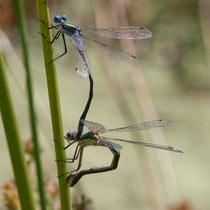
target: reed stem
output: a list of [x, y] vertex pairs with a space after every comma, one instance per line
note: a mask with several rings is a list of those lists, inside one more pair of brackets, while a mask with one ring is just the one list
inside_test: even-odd
[[[55, 67], [54, 62], [49, 65], [47, 64], [54, 59], [52, 45], [47, 42], [43, 37], [42, 42], [46, 73], [48, 90], [49, 99], [51, 115], [53, 134], [53, 139], [58, 140], [64, 145], [63, 130], [62, 120], [61, 113], [58, 86], [56, 71]], [[71, 209], [71, 201], [69, 189], [66, 182], [66, 176], [59, 178], [60, 197], [61, 205], [61, 210], [67, 210]], [[49, 21], [49, 16], [48, 5], [46, 0], [36, 0], [37, 5], [38, 15], [39, 19], [44, 21], [48, 27], [50, 26]], [[55, 142], [55, 154], [57, 160], [65, 160], [66, 158], [65, 151]], [[51, 40], [52, 35], [50, 30], [47, 30], [45, 26], [40, 21], [40, 32], [45, 35], [47, 39]], [[57, 168], [58, 176], [62, 174], [66, 173], [66, 164], [61, 164], [57, 161]]]
[[40, 200], [40, 205], [42, 210], [46, 210], [46, 201], [44, 188], [43, 177], [42, 167], [41, 163], [40, 152], [38, 136], [37, 129], [37, 123], [34, 105], [33, 88], [32, 86], [31, 71], [29, 59], [29, 52], [27, 40], [27, 32], [25, 20], [24, 10], [23, 1], [21, 0], [16, 0], [16, 8], [18, 16], [19, 28], [21, 36], [21, 41], [23, 50], [24, 58], [24, 62], [26, 73], [27, 92], [28, 96], [29, 110], [30, 119], [31, 127], [32, 138], [34, 146], [34, 154], [37, 172], [38, 185]]
[[32, 189], [31, 185], [24, 155], [23, 145], [22, 145], [18, 127], [16, 121], [11, 95], [9, 90], [7, 77], [3, 59], [1, 52], [0, 53], [0, 109], [4, 128], [6, 136], [9, 152], [12, 164], [14, 174], [17, 188], [22, 209], [26, 209], [35, 210], [35, 203], [33, 198]]

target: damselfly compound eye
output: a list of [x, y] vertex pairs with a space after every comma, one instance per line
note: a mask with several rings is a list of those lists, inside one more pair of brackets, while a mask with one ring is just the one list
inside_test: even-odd
[[54, 21], [55, 23], [59, 23], [60, 21], [60, 17], [61, 16], [58, 15], [54, 16]]
[[75, 132], [68, 132], [66, 135], [66, 136], [68, 139], [69, 140], [75, 140], [77, 136], [77, 132], [73, 131]]
[[64, 22], [65, 21], [67, 20], [67, 16], [66, 15], [62, 15], [61, 18]]

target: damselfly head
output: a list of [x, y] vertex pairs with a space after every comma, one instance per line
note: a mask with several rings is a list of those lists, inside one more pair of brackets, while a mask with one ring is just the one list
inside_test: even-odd
[[65, 23], [67, 19], [67, 16], [65, 15], [58, 15], [54, 16], [54, 22], [57, 23]]
[[77, 137], [77, 131], [70, 132], [70, 131], [66, 134], [66, 138], [69, 140], [75, 140]]

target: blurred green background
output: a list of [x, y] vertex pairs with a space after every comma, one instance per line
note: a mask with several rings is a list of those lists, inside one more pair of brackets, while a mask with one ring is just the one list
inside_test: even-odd
[[[210, 2], [206, 0], [189, 0], [177, 1], [163, 0], [159, 1], [151, 0], [99, 0], [65, 0], [61, 1], [49, 1], [51, 20], [55, 14], [64, 14], [68, 16], [68, 21], [82, 28], [93, 27], [100, 28], [122, 26], [143, 26], [152, 31], [153, 37], [147, 40], [127, 41], [110, 40], [105, 38], [99, 40], [135, 55], [141, 60], [143, 65], [141, 69], [131, 66], [116, 59], [90, 44], [86, 43], [94, 81], [94, 98], [86, 119], [101, 123], [108, 128], [112, 128], [157, 119], [168, 119], [176, 121], [175, 125], [161, 129], [156, 129], [149, 132], [145, 131], [132, 134], [113, 134], [112, 137], [116, 137], [170, 145], [182, 150], [185, 154], [178, 154], [142, 148], [127, 144], [122, 144], [123, 148], [118, 169], [110, 172], [83, 177], [77, 185], [71, 189], [75, 194], [84, 194], [92, 201], [90, 209], [206, 209], [210, 209], [210, 185], [208, 179], [210, 172], [208, 165], [210, 158], [209, 124], [210, 114], [209, 107], [210, 101], [209, 97], [210, 87], [209, 83], [210, 15]], [[31, 63], [40, 141], [42, 152], [43, 170], [46, 176], [56, 180], [56, 169], [47, 89], [41, 41], [35, 1], [25, 0]], [[31, 139], [25, 85], [25, 72], [23, 68], [20, 40], [13, 2], [9, 0], [5, 1], [0, 0], [1, 15], [0, 20], [0, 41], [6, 61], [9, 80], [21, 134], [22, 140]], [[71, 41], [67, 38], [68, 54], [56, 61], [61, 103], [64, 131], [75, 130], [89, 94], [89, 82], [78, 77], [74, 69], [76, 57]], [[90, 147], [85, 150], [83, 168], [93, 166], [109, 164], [112, 158], [112, 154], [104, 148]], [[0, 120], [0, 164], [1, 170], [0, 185], [13, 176], [2, 124]], [[60, 39], [54, 46], [55, 56], [63, 53], [63, 43]], [[72, 157], [74, 148], [67, 150], [67, 156]]]

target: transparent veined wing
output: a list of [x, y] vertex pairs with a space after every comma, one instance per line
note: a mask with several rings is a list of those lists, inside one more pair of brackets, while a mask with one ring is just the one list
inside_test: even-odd
[[173, 148], [175, 147], [161, 145], [149, 143], [136, 141], [132, 141], [128, 140], [120, 139], [105, 137], [100, 137], [104, 140], [111, 141], [117, 141], [121, 142], [130, 143], [142, 146], [150, 147], [159, 149], [166, 150], [179, 153], [183, 153], [183, 151]]
[[141, 66], [141, 62], [137, 59], [137, 57], [133, 55], [122, 51], [107, 45], [99, 42], [99, 41], [93, 39], [83, 35], [82, 37], [94, 43], [100, 48], [112, 55], [123, 61], [135, 66], [139, 67]]
[[[88, 57], [85, 51], [77, 51], [76, 54], [76, 64], [75, 69], [78, 75], [83, 78], [85, 79], [88, 78], [90, 70], [90, 68], [89, 70], [90, 66], [89, 62]], [[82, 52], [82, 56], [81, 54]]]
[[151, 129], [155, 128], [168, 126], [173, 124], [176, 122], [169, 120], [153, 120], [155, 121], [151, 121], [138, 124], [128, 126], [117, 128], [104, 130], [101, 132], [100, 133], [117, 132], [126, 132], [142, 130]]
[[146, 39], [152, 37], [152, 33], [147, 29], [143, 27], [138, 27], [133, 26], [129, 27], [121, 27], [102, 29], [93, 28], [87, 29], [85, 29], [81, 32], [91, 32], [101, 36], [110, 37], [108, 38], [125, 39]]
[[105, 140], [103, 140], [103, 138], [99, 140], [98, 143], [101, 143], [105, 145], [110, 148], [113, 148], [114, 147], [118, 149], [119, 150], [123, 149], [122, 148], [122, 146], [118, 144]]
[[81, 122], [91, 131], [95, 132], [99, 132], [100, 133], [106, 129], [104, 126], [98, 123], [93, 122], [85, 120], [82, 119]]
[[82, 38], [78, 31], [75, 31], [73, 35], [71, 36], [71, 40], [74, 45], [77, 49], [81, 51], [85, 51], [86, 50], [86, 46], [83, 40], [82, 39]]

